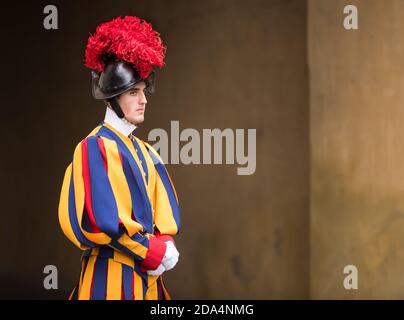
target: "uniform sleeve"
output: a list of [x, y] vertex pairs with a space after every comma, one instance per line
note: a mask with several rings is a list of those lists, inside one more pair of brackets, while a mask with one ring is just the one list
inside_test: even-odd
[[174, 185], [162, 160], [154, 148], [147, 143], [145, 144], [153, 161], [156, 171], [156, 176], [154, 198], [154, 205], [155, 213], [154, 220], [157, 230], [157, 234], [161, 240], [162, 239], [166, 241], [174, 238], [165, 236], [172, 236], [178, 234], [180, 230], [180, 214], [178, 197]]
[[91, 136], [84, 140], [76, 147], [71, 165], [67, 168], [63, 182], [59, 206], [59, 219], [61, 227], [66, 236], [77, 246], [83, 250], [100, 245], [108, 245], [133, 256], [142, 265], [143, 269], [156, 269], [163, 259], [166, 248], [165, 242], [157, 237], [143, 231], [143, 226], [132, 218], [132, 201], [128, 185], [122, 167], [122, 157], [115, 142], [101, 137]]

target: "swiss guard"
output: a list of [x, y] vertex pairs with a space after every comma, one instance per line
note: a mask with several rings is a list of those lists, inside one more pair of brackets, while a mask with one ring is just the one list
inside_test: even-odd
[[144, 20], [128, 15], [99, 25], [94, 35], [90, 35], [85, 52], [85, 66], [91, 69], [93, 98], [104, 101], [106, 108], [105, 120], [75, 147], [72, 161], [66, 170], [62, 187], [58, 212], [60, 225], [67, 238], [82, 250], [81, 271], [77, 285], [69, 296], [69, 300], [169, 300], [170, 296], [163, 281], [162, 275], [176, 266], [179, 255], [173, 237], [180, 232], [180, 219], [178, 198], [172, 181], [158, 153], [148, 144], [135, 136], [134, 129], [143, 122], [148, 95], [154, 91], [154, 67], [163, 68], [166, 48], [157, 32]]

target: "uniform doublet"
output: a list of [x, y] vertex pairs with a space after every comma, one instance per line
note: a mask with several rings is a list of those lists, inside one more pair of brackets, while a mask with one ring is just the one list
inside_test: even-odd
[[108, 120], [95, 129], [83, 140], [78, 145], [75, 150], [72, 163], [67, 167], [62, 188], [59, 207], [59, 221], [65, 235], [77, 246], [83, 250], [81, 274], [77, 285], [71, 294], [69, 299], [170, 299], [161, 276], [148, 275], [147, 270], [153, 270], [158, 267], [164, 256], [167, 240], [173, 241], [172, 236], [178, 234], [180, 227], [180, 218], [177, 194], [169, 175], [158, 153], [148, 144], [135, 137], [131, 139], [122, 133], [125, 129], [117, 130], [114, 126], [113, 119]]

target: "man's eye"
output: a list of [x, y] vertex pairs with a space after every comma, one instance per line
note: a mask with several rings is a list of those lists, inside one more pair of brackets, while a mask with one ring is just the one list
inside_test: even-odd
[[131, 91], [130, 94], [132, 95], [136, 95], [137, 93], [137, 91]]

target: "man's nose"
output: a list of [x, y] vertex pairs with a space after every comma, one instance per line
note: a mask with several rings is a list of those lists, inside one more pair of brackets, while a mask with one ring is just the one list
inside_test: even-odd
[[144, 92], [141, 92], [140, 103], [142, 104], [146, 104], [147, 102], [147, 100]]

